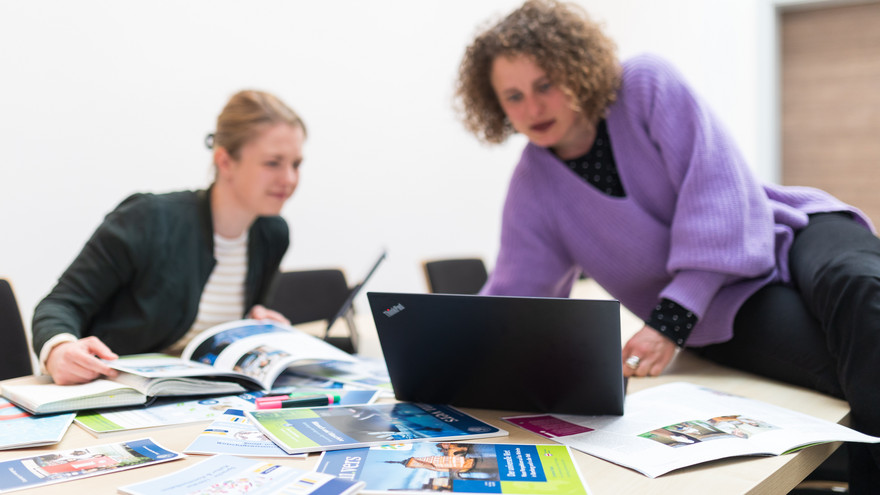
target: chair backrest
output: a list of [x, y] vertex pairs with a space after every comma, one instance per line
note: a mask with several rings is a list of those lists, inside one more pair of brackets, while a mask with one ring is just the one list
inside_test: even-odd
[[462, 258], [460, 259], [448, 259], [423, 262], [424, 272], [427, 280], [429, 291], [433, 293], [456, 294], [477, 294], [489, 277], [484, 262], [478, 258]]
[[0, 337], [3, 343], [0, 362], [0, 380], [33, 374], [32, 373], [31, 357], [19, 308], [10, 284], [6, 279], [0, 279]]
[[311, 270], [282, 272], [276, 282], [274, 290], [268, 298], [266, 306], [281, 313], [293, 324], [297, 324], [322, 320], [328, 320], [334, 317], [345, 301], [350, 291], [343, 273], [340, 269], [319, 269]]

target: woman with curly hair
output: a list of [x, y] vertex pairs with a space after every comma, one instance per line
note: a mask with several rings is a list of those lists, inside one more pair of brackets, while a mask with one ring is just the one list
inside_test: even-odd
[[[532, 0], [478, 35], [468, 48], [460, 65], [457, 97], [466, 127], [481, 140], [498, 144], [517, 131], [529, 139], [512, 177], [503, 211], [500, 253], [483, 294], [567, 297], [576, 278], [582, 274], [591, 277], [646, 323], [623, 347], [622, 362], [625, 376], [660, 375], [679, 348], [690, 347], [711, 360], [845, 398], [851, 403], [854, 425], [867, 433], [880, 436], [880, 262], [880, 244], [866, 215], [819, 189], [762, 184], [753, 175], [727, 131], [671, 65], [656, 56], [644, 55], [619, 62], [613, 44], [579, 7], [550, 0]], [[877, 477], [880, 453], [875, 445], [867, 462]]]

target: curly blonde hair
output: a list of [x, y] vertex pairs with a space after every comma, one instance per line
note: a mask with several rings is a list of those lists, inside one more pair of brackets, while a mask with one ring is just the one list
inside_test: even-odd
[[491, 84], [492, 62], [498, 57], [529, 56], [571, 98], [588, 119], [595, 120], [602, 116], [609, 105], [615, 101], [620, 82], [620, 70], [615, 45], [579, 6], [548, 0], [528, 0], [519, 8], [477, 36], [467, 49], [460, 65], [456, 94], [457, 109], [466, 128], [481, 140], [490, 143], [501, 143], [515, 131], [504, 113]]

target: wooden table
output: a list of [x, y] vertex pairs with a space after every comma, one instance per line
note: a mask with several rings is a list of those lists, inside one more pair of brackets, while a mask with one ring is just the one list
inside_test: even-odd
[[[601, 495], [640, 494], [746, 494], [787, 493], [835, 450], [839, 444], [826, 444], [807, 448], [797, 453], [775, 457], [739, 458], [717, 461], [680, 470], [652, 479], [633, 471], [577, 451], [573, 454], [592, 492]], [[846, 422], [849, 410], [846, 402], [806, 390], [719, 366], [685, 352], [678, 355], [665, 373], [658, 377], [630, 379], [628, 393], [674, 381], [685, 381], [782, 406], [834, 422]], [[60, 444], [48, 447], [0, 452], [0, 461], [50, 452], [150, 436], [169, 450], [182, 451], [208, 423], [196, 423], [189, 425], [136, 431], [95, 438], [76, 425], [72, 426]], [[176, 471], [201, 460], [204, 456], [190, 456], [184, 460], [63, 483], [22, 492], [38, 494], [62, 493], [65, 489], [74, 493], [107, 494], [116, 493], [116, 487], [149, 479]], [[499, 443], [548, 443], [549, 440], [503, 422], [500, 418], [518, 412], [462, 409], [481, 419], [510, 432], [509, 436], [484, 440]], [[361, 353], [377, 357], [381, 354], [371, 321], [362, 314], [357, 322], [361, 335]], [[306, 470], [317, 463], [318, 455], [312, 455], [305, 459], [286, 459], [275, 462]], [[642, 325], [630, 315], [623, 315], [624, 339]]]

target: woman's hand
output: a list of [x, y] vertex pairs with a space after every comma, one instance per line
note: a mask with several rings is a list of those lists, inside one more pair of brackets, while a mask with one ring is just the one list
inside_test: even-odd
[[248, 318], [259, 320], [265, 320], [263, 319], [273, 320], [288, 325], [290, 324], [289, 320], [280, 313], [276, 311], [268, 309], [261, 305], [254, 305], [248, 314]]
[[102, 359], [117, 359], [118, 355], [114, 353], [97, 337], [91, 336], [72, 342], [65, 342], [57, 345], [50, 352], [46, 362], [46, 368], [56, 384], [63, 385], [86, 383], [102, 376], [113, 378], [118, 375], [118, 371], [108, 366]]
[[[673, 342], [651, 327], [646, 325], [627, 341], [622, 352], [622, 358], [624, 362], [623, 371], [625, 377], [636, 376], [655, 376], [660, 374], [674, 357], [676, 350], [676, 346]], [[637, 365], [629, 366], [633, 361], [637, 361]]]

